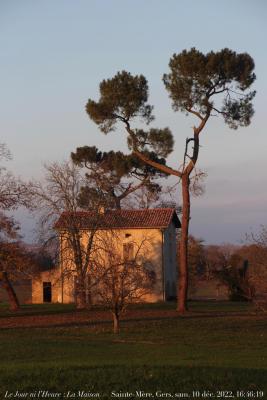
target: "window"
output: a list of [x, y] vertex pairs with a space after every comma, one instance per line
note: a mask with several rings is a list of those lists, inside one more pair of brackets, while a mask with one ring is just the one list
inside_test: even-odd
[[124, 243], [123, 246], [123, 259], [125, 262], [129, 262], [134, 260], [134, 244], [132, 243]]

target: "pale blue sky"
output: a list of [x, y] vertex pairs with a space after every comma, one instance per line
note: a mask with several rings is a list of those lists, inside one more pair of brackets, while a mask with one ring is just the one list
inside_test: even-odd
[[[119, 130], [105, 137], [89, 119], [84, 110], [87, 98], [98, 98], [98, 84], [104, 78], [112, 77], [118, 70], [125, 69], [134, 74], [143, 74], [148, 78], [150, 89], [150, 102], [155, 105], [156, 120], [152, 125], [162, 127], [169, 126], [175, 135], [176, 146], [169, 163], [174, 167], [181, 163], [185, 138], [190, 135], [194, 120], [173, 111], [162, 81], [162, 74], [168, 71], [168, 63], [171, 55], [193, 46], [204, 52], [228, 47], [238, 52], [248, 52], [255, 60], [257, 77], [255, 107], [256, 113], [250, 126], [233, 132], [218, 118], [211, 121], [202, 136], [199, 166], [208, 173], [205, 196], [193, 200], [191, 232], [209, 242], [238, 242], [247, 231], [258, 228], [260, 223], [267, 223], [267, 196], [266, 157], [267, 141], [265, 125], [267, 96], [267, 82], [266, 73], [267, 3], [263, 0], [227, 0], [223, 1], [199, 0], [186, 1], [172, 0], [74, 0], [0, 0], [0, 48], [1, 52], [0, 73], [1, 89], [0, 126], [1, 132], [0, 141], [6, 143], [12, 152], [14, 159], [9, 165], [12, 170], [26, 179], [42, 176], [42, 163], [66, 159], [77, 146], [96, 145], [103, 149], [119, 149], [126, 150], [125, 135]], [[31, 221], [23, 223], [25, 233], [29, 228]]]

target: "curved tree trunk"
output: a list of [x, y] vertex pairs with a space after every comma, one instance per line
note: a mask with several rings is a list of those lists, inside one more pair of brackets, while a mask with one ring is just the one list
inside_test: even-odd
[[79, 310], [87, 308], [86, 295], [86, 291], [85, 282], [82, 280], [84, 279], [79, 278], [76, 282], [76, 309], [80, 309]]
[[119, 322], [119, 314], [116, 312], [114, 312], [112, 313], [113, 317], [113, 332], [116, 334], [118, 334], [120, 329]]
[[1, 282], [4, 289], [6, 289], [8, 295], [9, 301], [9, 307], [11, 311], [17, 311], [19, 308], [19, 304], [18, 299], [14, 290], [8, 278], [7, 272], [4, 272], [4, 271], [0, 273], [0, 282]]
[[182, 193], [183, 205], [182, 214], [181, 233], [179, 250], [180, 252], [179, 274], [178, 278], [177, 311], [182, 314], [186, 312], [187, 308], [188, 277], [188, 236], [190, 216], [190, 196], [189, 187], [190, 183], [189, 174], [182, 175]]
[[82, 291], [78, 293], [77, 292], [76, 308], [81, 310], [87, 308], [86, 297], [86, 295], [84, 291]]

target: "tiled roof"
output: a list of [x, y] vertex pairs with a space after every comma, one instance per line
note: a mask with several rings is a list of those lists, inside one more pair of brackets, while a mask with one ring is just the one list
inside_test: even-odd
[[167, 228], [172, 220], [177, 228], [181, 226], [177, 215], [175, 209], [171, 208], [157, 208], [155, 209], [127, 210], [126, 209], [116, 210], [108, 210], [103, 213], [99, 213], [91, 211], [80, 211], [73, 213], [67, 212], [63, 212], [55, 225], [55, 229], [66, 229], [71, 225], [79, 229], [103, 229], [136, 228]]

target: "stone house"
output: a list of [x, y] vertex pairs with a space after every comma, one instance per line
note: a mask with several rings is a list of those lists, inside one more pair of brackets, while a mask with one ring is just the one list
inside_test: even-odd
[[[141, 243], [146, 242], [143, 258], [144, 262], [148, 263], [155, 273], [155, 284], [150, 294], [142, 300], [149, 302], [163, 301], [176, 296], [177, 265], [176, 248], [176, 231], [181, 225], [175, 210], [171, 208], [159, 208], [157, 209], [125, 210], [112, 210], [99, 212], [81, 211], [71, 215], [75, 221], [75, 225], [79, 231], [85, 246], [88, 241], [89, 234], [94, 229], [101, 241], [105, 237], [116, 242], [116, 247], [124, 260], [130, 257], [136, 247]], [[40, 272], [32, 281], [32, 303], [71, 303], [75, 302], [76, 281], [77, 275], [74, 267], [70, 249], [66, 249], [65, 237], [68, 230], [68, 218], [71, 213], [63, 213], [58, 220], [55, 225], [59, 238], [61, 256], [58, 267], [52, 270]]]

